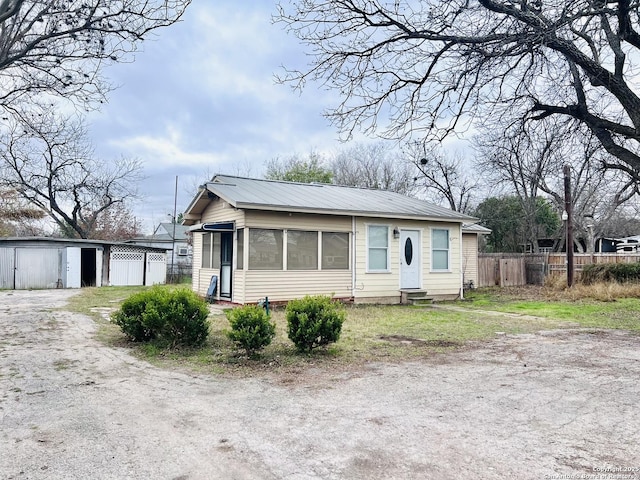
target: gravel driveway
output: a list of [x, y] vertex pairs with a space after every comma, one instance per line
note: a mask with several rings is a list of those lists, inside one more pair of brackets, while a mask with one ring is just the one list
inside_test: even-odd
[[566, 331], [499, 337], [494, 341], [417, 363], [375, 364], [348, 372], [310, 370], [301, 381], [288, 385], [267, 379], [231, 379], [179, 373], [156, 368], [129, 355], [125, 350], [106, 347], [94, 340], [96, 325], [87, 317], [52, 309], [63, 305], [73, 290], [0, 292], [0, 479], [465, 479], [640, 478], [640, 336], [618, 331]]

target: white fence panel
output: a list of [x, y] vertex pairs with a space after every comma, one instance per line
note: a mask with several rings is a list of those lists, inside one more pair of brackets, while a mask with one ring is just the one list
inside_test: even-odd
[[164, 284], [166, 281], [166, 276], [167, 264], [166, 253], [147, 252], [147, 265], [145, 285]]
[[143, 252], [127, 251], [112, 251], [110, 261], [110, 284], [114, 286], [123, 286], [144, 285], [145, 255]]

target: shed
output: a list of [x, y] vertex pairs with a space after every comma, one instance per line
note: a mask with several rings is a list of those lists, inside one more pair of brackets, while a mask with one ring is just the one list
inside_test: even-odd
[[193, 290], [204, 296], [213, 276], [218, 278], [217, 298], [240, 304], [256, 302], [265, 297], [275, 301], [284, 301], [310, 294], [326, 294], [356, 302], [400, 303], [410, 293], [422, 292], [432, 298], [455, 298], [463, 295], [464, 265], [462, 224], [474, 224], [477, 219], [427, 202], [392, 192], [323, 184], [306, 184], [218, 175], [200, 189], [184, 213], [184, 224], [191, 227], [193, 234]]
[[157, 283], [165, 283], [166, 273], [166, 254], [164, 249], [134, 246], [123, 243], [98, 240], [52, 238], [47, 237], [0, 237], [0, 288], [10, 289], [59, 288], [77, 288], [91, 286], [116, 285], [151, 285]]

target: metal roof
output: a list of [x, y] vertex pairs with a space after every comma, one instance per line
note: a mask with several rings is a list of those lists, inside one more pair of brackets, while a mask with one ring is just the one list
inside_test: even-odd
[[184, 224], [191, 225], [197, 222], [200, 215], [214, 196], [219, 197], [235, 208], [246, 209], [358, 216], [416, 219], [474, 223], [477, 219], [428, 202], [389, 191], [368, 189], [327, 184], [310, 184], [246, 178], [221, 175], [217, 175], [201, 189], [186, 210]]
[[483, 226], [479, 224], [468, 224], [464, 223], [462, 227], [463, 232], [470, 233], [488, 234], [492, 233], [492, 230]]

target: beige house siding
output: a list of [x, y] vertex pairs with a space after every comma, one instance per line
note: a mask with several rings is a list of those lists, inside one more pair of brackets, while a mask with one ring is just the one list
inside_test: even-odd
[[[462, 241], [461, 224], [433, 223], [429, 223], [425, 231], [424, 246], [426, 253], [424, 265], [425, 269], [424, 276], [425, 280], [423, 287], [427, 292], [428, 295], [432, 295], [436, 297], [457, 297], [462, 291], [461, 245]], [[432, 271], [431, 246], [431, 230], [435, 228], [440, 229], [444, 228], [449, 229], [450, 263], [450, 268], [448, 272], [442, 272]]]
[[302, 297], [306, 295], [331, 294], [336, 298], [351, 298], [351, 272], [346, 270], [327, 270], [323, 271], [246, 271], [246, 289], [244, 293], [244, 302], [249, 303], [255, 302], [268, 296], [271, 301], [282, 301]]
[[473, 281], [474, 285], [478, 287], [478, 235], [474, 233], [463, 233], [462, 237], [463, 239], [463, 274], [464, 282]]
[[244, 211], [231, 206], [226, 202], [218, 198], [212, 201], [202, 213], [201, 223], [214, 222], [227, 222], [236, 221], [236, 227], [241, 228], [244, 223]]
[[[394, 238], [392, 233], [395, 227], [401, 230], [415, 230], [420, 232], [422, 269], [421, 273], [422, 289], [427, 291], [429, 295], [449, 297], [454, 297], [459, 295], [462, 283], [460, 263], [460, 253], [461, 225], [455, 223], [427, 222], [366, 218], [358, 218], [356, 222], [355, 242], [357, 251], [354, 298], [358, 302], [374, 302], [396, 303], [400, 301], [400, 261], [401, 249], [400, 240]], [[367, 272], [367, 229], [368, 225], [383, 225], [389, 227], [389, 272]], [[450, 255], [449, 260], [450, 270], [446, 272], [431, 272], [431, 228], [450, 229]]]
[[201, 295], [205, 295], [208, 285], [204, 287], [204, 292], [202, 292], [200, 287], [201, 283], [200, 273], [202, 262], [202, 234], [198, 233], [194, 233], [192, 236], [193, 246], [192, 245], [193, 250], [192, 265], [192, 290], [197, 293]]
[[[207, 269], [199, 268], [197, 275], [194, 279], [196, 279], [198, 284], [197, 291], [195, 287], [192, 287], [195, 292], [204, 297], [207, 293], [207, 292], [211, 279], [213, 275], [220, 277], [220, 273], [218, 269]], [[220, 285], [218, 280], [218, 282], [216, 297], [219, 293]]]
[[257, 228], [280, 229], [291, 229], [316, 231], [349, 232], [351, 229], [351, 217], [313, 214], [288, 213], [261, 211], [246, 211], [245, 216], [245, 221], [247, 226]]

